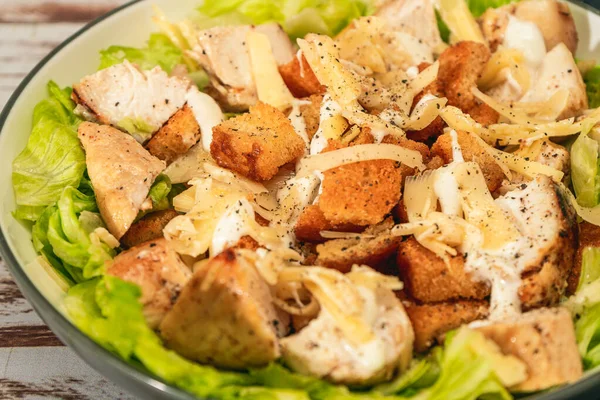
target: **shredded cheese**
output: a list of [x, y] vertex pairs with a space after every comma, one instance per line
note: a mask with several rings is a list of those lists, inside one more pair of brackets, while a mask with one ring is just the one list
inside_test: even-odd
[[451, 42], [470, 41], [487, 44], [479, 27], [468, 7], [465, 0], [437, 0], [437, 7], [443, 20], [451, 31]]
[[509, 73], [518, 84], [522, 94], [528, 91], [531, 84], [531, 78], [525, 63], [525, 57], [523, 53], [516, 49], [512, 49], [501, 47], [494, 53], [486, 65], [478, 82], [478, 86], [483, 90], [488, 90], [502, 83], [506, 80]]

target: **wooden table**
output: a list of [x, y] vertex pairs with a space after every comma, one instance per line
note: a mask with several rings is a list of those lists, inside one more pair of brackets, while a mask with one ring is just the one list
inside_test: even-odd
[[[88, 366], [73, 352], [62, 344], [45, 325], [22, 296], [7, 270], [5, 264], [0, 259], [0, 399], [107, 399], [135, 399], [130, 395], [108, 381]], [[0, 0], [0, 110], [19, 83], [41, 58], [87, 22], [123, 3], [127, 0]]]

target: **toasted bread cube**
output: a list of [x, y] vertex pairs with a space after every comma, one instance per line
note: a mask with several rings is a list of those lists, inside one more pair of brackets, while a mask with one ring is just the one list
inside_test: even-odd
[[414, 302], [404, 301], [404, 305], [413, 327], [415, 335], [414, 349], [418, 352], [423, 352], [432, 346], [437, 342], [441, 342], [444, 334], [465, 324], [488, 317], [489, 304], [485, 301], [475, 300], [462, 300], [458, 301], [423, 304], [418, 304]]
[[355, 238], [331, 240], [317, 246], [317, 250], [318, 256], [316, 260], [316, 264], [325, 267], [339, 270], [344, 273], [351, 271], [353, 265], [366, 265], [378, 270], [386, 269], [384, 264], [394, 255], [398, 247], [399, 238], [383, 234], [372, 238]]
[[361, 232], [364, 230], [364, 227], [348, 224], [336, 225], [327, 220], [318, 205], [310, 205], [303, 210], [303, 211], [295, 225], [294, 232], [296, 237], [299, 241], [312, 242], [322, 242], [327, 240], [320, 235], [321, 231]]
[[250, 112], [223, 122], [213, 128], [213, 139], [211, 145], [211, 154], [219, 166], [230, 169], [256, 181], [265, 181], [274, 177], [282, 166], [297, 159], [304, 154], [305, 144], [295, 131], [289, 119], [279, 110], [269, 105], [260, 102], [255, 106], [251, 107]]
[[165, 210], [148, 214], [132, 225], [120, 241], [125, 247], [130, 248], [151, 240], [158, 239], [163, 237], [163, 230], [170, 220], [179, 215], [180, 214], [173, 210]]
[[326, 89], [323, 85], [321, 85], [305, 57], [303, 55], [300, 57], [295, 57], [288, 63], [280, 66], [279, 69], [280, 74], [291, 93], [297, 98], [302, 98], [324, 93]]
[[226, 368], [246, 368], [252, 366], [263, 366], [276, 359], [280, 356], [278, 337], [285, 333], [286, 327], [281, 323], [273, 304], [269, 288], [252, 263], [240, 260], [240, 254], [231, 249], [227, 249], [196, 270], [171, 310], [165, 317], [160, 327], [162, 337], [168, 346], [189, 359]]
[[318, 201], [319, 206], [327, 220], [335, 224], [371, 225], [383, 221], [386, 216], [400, 200], [402, 180], [402, 175], [400, 169], [400, 164], [390, 160], [374, 160], [354, 163], [341, 166], [324, 172], [324, 179], [322, 185], [322, 193]]
[[[474, 161], [480, 166], [486, 181], [489, 190], [492, 192], [496, 191], [501, 185], [504, 178], [504, 173], [495, 160], [470, 134], [458, 130], [457, 135], [458, 143], [461, 149], [465, 161]], [[451, 134], [447, 133], [438, 137], [431, 149], [432, 154], [441, 157], [446, 164], [453, 162], [452, 141]]]
[[464, 259], [461, 255], [451, 257], [449, 266], [437, 255], [421, 245], [412, 236], [399, 245], [397, 260], [398, 267], [407, 292], [414, 299], [424, 302], [436, 302], [457, 299], [482, 299], [490, 295], [490, 288], [486, 283], [476, 280], [465, 270]]
[[181, 155], [187, 153], [191, 147], [195, 145], [200, 138], [200, 127], [190, 107], [186, 104], [183, 108], [176, 112], [160, 129], [150, 140], [145, 146], [148, 151], [153, 155], [169, 164]]
[[175, 251], [171, 249], [166, 239], [162, 238], [146, 242], [116, 256], [107, 269], [107, 274], [118, 277], [126, 281], [134, 283], [140, 286], [142, 294], [140, 300], [147, 323], [152, 328], [157, 328], [165, 316], [171, 309], [181, 290], [186, 284], [190, 278], [191, 272]]
[[477, 329], [498, 345], [504, 354], [513, 355], [525, 363], [527, 367], [528, 376], [527, 380], [510, 389], [521, 391], [537, 391], [563, 384], [577, 381], [583, 374], [581, 360], [577, 346], [573, 323], [569, 311], [563, 308], [545, 308], [528, 312], [518, 317], [513, 321], [505, 321], [483, 326]]
[[579, 284], [583, 259], [583, 253], [586, 248], [591, 247], [600, 247], [600, 227], [584, 221], [579, 226], [580, 233], [579, 234], [579, 242], [575, 257], [574, 265], [568, 279], [568, 285], [567, 294], [570, 295], [574, 294]]

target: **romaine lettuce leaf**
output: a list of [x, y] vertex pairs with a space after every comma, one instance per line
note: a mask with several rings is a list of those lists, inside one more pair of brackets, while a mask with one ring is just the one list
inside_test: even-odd
[[589, 129], [585, 129], [579, 136], [571, 147], [571, 177], [577, 200], [580, 205], [584, 207], [593, 207], [598, 204], [600, 197], [600, 178], [598, 174], [598, 165], [599, 145], [597, 141], [588, 136]]
[[47, 207], [57, 201], [66, 186], [78, 186], [85, 169], [85, 156], [77, 136], [77, 126], [81, 121], [73, 112], [75, 105], [70, 98], [71, 88], [62, 90], [52, 81], [48, 83], [49, 98], [41, 102], [35, 107], [33, 117], [33, 128], [25, 149], [13, 160], [13, 168], [12, 179], [17, 207], [14, 215], [18, 218], [33, 221], [37, 220]]
[[119, 46], [112, 46], [100, 52], [101, 57], [100, 70], [123, 62], [127, 60], [138, 65], [141, 68], [147, 70], [159, 66], [169, 74], [176, 65], [184, 63], [182, 51], [172, 43], [166, 35], [157, 33], [153, 33], [150, 37], [145, 48], [138, 48]]
[[320, 33], [332, 36], [337, 34], [354, 19], [374, 12], [373, 1], [367, 0], [275, 0], [271, 1], [259, 0], [225, 0], [206, 2], [198, 8], [203, 17], [195, 21], [203, 28], [217, 25], [254, 24], [260, 24], [268, 22], [276, 22], [282, 25], [285, 31], [293, 38], [303, 37], [308, 33]]
[[600, 66], [596, 66], [584, 74], [583, 78], [586, 85], [586, 90], [588, 98], [589, 106], [591, 108], [595, 108], [600, 107]]
[[32, 229], [32, 234], [34, 246], [58, 271], [77, 283], [102, 274], [105, 262], [114, 257], [115, 251], [92, 234], [93, 229], [102, 226], [94, 196], [87, 195], [72, 187], [67, 187], [63, 191], [56, 205], [50, 206], [44, 211]]

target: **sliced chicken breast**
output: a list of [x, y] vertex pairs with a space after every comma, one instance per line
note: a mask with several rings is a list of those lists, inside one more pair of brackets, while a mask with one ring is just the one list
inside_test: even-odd
[[140, 286], [142, 293], [140, 300], [143, 306], [144, 315], [149, 326], [154, 329], [158, 327], [165, 315], [172, 307], [180, 292], [191, 276], [191, 271], [183, 262], [177, 253], [170, 248], [166, 239], [161, 238], [146, 242], [122, 253], [117, 256], [107, 270], [107, 274], [118, 277], [126, 281], [134, 283]]
[[559, 90], [564, 89], [569, 90], [569, 98], [566, 106], [562, 113], [558, 119], [562, 119], [580, 115], [584, 110], [588, 108], [588, 102], [585, 84], [571, 52], [562, 42], [546, 54], [531, 87], [521, 100], [524, 102], [542, 102], [547, 100]]
[[434, 9], [434, 4], [432, 0], [388, 0], [386, 1], [381, 1], [375, 15], [384, 19], [390, 28], [394, 30], [407, 33], [413, 36], [434, 50], [439, 50], [443, 44], [438, 27]]
[[252, 30], [264, 34], [269, 38], [274, 57], [279, 67], [292, 61], [295, 54], [293, 46], [288, 36], [277, 23], [269, 23], [264, 25], [252, 26], [238, 26], [216, 27], [201, 31], [198, 36], [198, 45], [188, 53], [196, 61], [209, 73], [211, 80], [211, 86], [209, 92], [221, 105], [227, 111], [244, 111], [256, 103], [258, 99], [250, 63], [250, 59], [246, 43], [247, 34]]
[[351, 343], [336, 324], [336, 321], [326, 308], [322, 307], [319, 315], [299, 332], [281, 340], [282, 356], [285, 363], [299, 373], [316, 376], [333, 382], [359, 386], [367, 385], [390, 379], [397, 370], [404, 371], [411, 362], [414, 337], [413, 329], [402, 304], [392, 291], [381, 287], [374, 289], [360, 286], [361, 292], [368, 303], [369, 318], [375, 337], [372, 341], [358, 345]]
[[166, 123], [172, 115], [186, 103], [186, 95], [191, 83], [188, 79], [176, 77], [170, 77], [159, 66], [149, 71], [142, 71], [135, 65], [126, 61], [85, 77], [73, 87], [73, 98], [81, 107], [90, 112], [99, 122], [119, 128], [135, 136], [138, 141], [143, 142], [148, 139]]
[[558, 385], [577, 381], [583, 375], [581, 359], [578, 350], [571, 314], [565, 308], [544, 308], [526, 313], [514, 319], [483, 326], [478, 328], [486, 337], [496, 342], [504, 354], [513, 355], [520, 359], [526, 364], [528, 377], [525, 381], [512, 388], [517, 391], [536, 391], [545, 389]]
[[168, 346], [187, 358], [204, 363], [210, 363], [219, 367], [239, 369], [266, 365], [280, 356], [278, 337], [284, 334], [286, 327], [274, 308], [269, 288], [257, 271], [255, 266], [234, 250], [228, 249], [223, 252], [195, 271], [190, 281], [184, 288], [173, 308], [165, 317], [160, 327], [162, 336]]
[[85, 122], [79, 126], [78, 136], [86, 153], [86, 162], [88, 171], [96, 196], [101, 215], [110, 233], [119, 239], [125, 234], [137, 216], [155, 179], [167, 167], [164, 162], [153, 156], [129, 135], [109, 126]]

